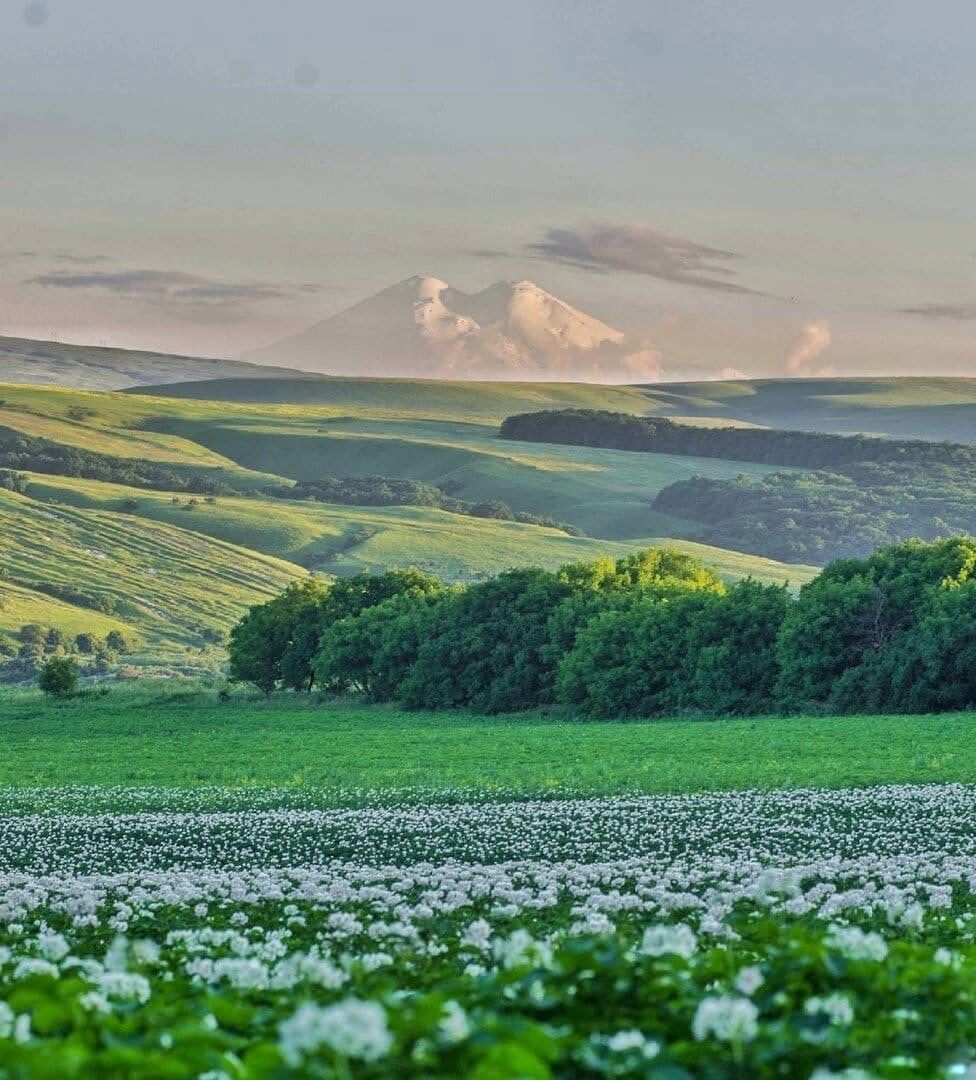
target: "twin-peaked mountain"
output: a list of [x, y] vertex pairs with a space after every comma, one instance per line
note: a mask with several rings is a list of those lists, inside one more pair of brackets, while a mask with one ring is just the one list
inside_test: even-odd
[[416, 276], [400, 282], [297, 335], [247, 355], [247, 361], [295, 367], [326, 374], [435, 376], [460, 379], [636, 381], [659, 376], [659, 353], [627, 338], [622, 332], [572, 307], [530, 281], [500, 282], [474, 294], [466, 294], [437, 278]]

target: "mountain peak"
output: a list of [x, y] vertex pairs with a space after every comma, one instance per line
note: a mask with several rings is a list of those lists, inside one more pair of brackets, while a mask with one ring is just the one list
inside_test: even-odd
[[323, 373], [357, 375], [401, 375], [488, 379], [593, 379], [654, 378], [660, 375], [657, 353], [629, 342], [622, 332], [569, 305], [531, 280], [500, 281], [470, 295], [431, 275], [417, 273], [292, 337], [249, 355], [249, 359], [265, 363], [288, 364]]

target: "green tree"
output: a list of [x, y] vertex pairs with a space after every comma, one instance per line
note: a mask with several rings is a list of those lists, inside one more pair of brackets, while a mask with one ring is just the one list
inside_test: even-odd
[[42, 665], [38, 673], [38, 688], [47, 695], [61, 698], [70, 696], [76, 692], [79, 675], [77, 666], [73, 660], [68, 657], [60, 656], [53, 656]]
[[435, 591], [418, 595], [400, 594], [363, 610], [358, 615], [338, 620], [322, 638], [314, 663], [317, 680], [321, 685], [358, 690], [374, 701], [392, 700], [415, 663], [421, 646], [435, 617], [435, 607], [450, 600], [452, 592]]
[[313, 577], [290, 584], [279, 596], [263, 604], [253, 606], [231, 632], [228, 646], [230, 675], [236, 681], [249, 682], [269, 694], [282, 681], [282, 660], [306, 620], [310, 619], [329, 590], [329, 584]]
[[865, 560], [840, 560], [829, 565], [817, 579], [804, 586], [784, 622], [777, 646], [780, 669], [777, 691], [784, 706], [798, 710], [814, 708], [842, 711], [909, 707], [906, 698], [922, 670], [920, 653], [912, 640], [929, 617], [938, 612], [944, 592], [968, 585], [976, 576], [976, 539], [954, 538], [927, 543], [915, 541], [880, 549]]
[[105, 643], [108, 649], [120, 654], [126, 654], [132, 651], [132, 643], [122, 630], [118, 629], [113, 629], [107, 634]]
[[548, 622], [557, 605], [570, 594], [570, 587], [555, 575], [540, 569], [512, 570], [453, 596], [449, 602], [437, 605], [411, 670], [398, 689], [398, 697], [410, 707], [431, 708], [467, 706], [488, 713], [528, 708], [553, 700], [554, 667], [544, 653], [549, 641]]

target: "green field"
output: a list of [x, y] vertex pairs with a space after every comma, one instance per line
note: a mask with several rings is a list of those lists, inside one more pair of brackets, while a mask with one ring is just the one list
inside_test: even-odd
[[562, 790], [585, 794], [629, 792], [663, 793], [798, 787], [853, 787], [883, 784], [976, 781], [974, 715], [765, 718], [711, 722], [684, 720], [604, 724], [537, 715], [483, 717], [460, 713], [408, 713], [390, 708], [312, 703], [292, 696], [261, 700], [240, 696], [221, 703], [213, 693], [177, 687], [117, 687], [107, 694], [51, 704], [32, 691], [0, 695], [0, 786], [79, 785], [189, 787], [302, 787], [327, 789], [498, 790], [527, 794]]
[[[254, 601], [274, 595], [303, 571], [287, 563], [183, 529], [160, 523], [145, 523], [132, 516], [50, 505], [0, 489], [0, 534], [3, 538], [2, 563], [8, 579], [2, 590], [11, 596], [0, 611], [0, 630], [14, 630], [26, 622], [39, 622], [70, 631], [76, 628], [101, 632], [116, 626], [128, 630], [140, 649], [163, 659], [181, 658], [187, 649], [197, 651], [206, 643], [200, 634], [207, 629], [225, 631]], [[70, 600], [70, 589], [82, 589], [93, 596], [111, 598], [118, 614], [110, 618]]]

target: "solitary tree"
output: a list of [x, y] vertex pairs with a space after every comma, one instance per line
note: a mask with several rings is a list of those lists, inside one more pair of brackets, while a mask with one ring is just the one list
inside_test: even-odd
[[78, 668], [72, 659], [62, 656], [54, 656], [47, 660], [40, 669], [38, 676], [38, 688], [48, 696], [63, 698], [71, 696], [76, 690], [78, 681]]

